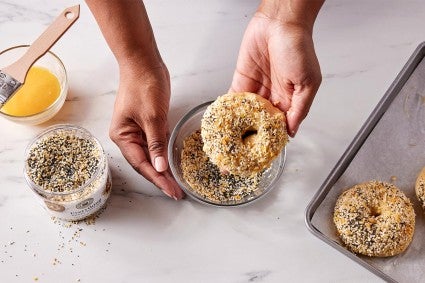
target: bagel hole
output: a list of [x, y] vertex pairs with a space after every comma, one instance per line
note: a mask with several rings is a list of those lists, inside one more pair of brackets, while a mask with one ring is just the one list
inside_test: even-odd
[[258, 131], [256, 129], [252, 128], [249, 128], [243, 132], [242, 135], [242, 139], [243, 143], [245, 143], [249, 141], [251, 139], [256, 135]]
[[375, 207], [371, 207], [371, 216], [377, 218], [375, 217], [379, 217], [381, 214], [381, 210], [379, 208]]

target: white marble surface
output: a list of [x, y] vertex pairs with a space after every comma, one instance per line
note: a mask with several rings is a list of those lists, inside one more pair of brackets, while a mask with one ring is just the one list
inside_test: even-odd
[[[304, 225], [304, 210], [332, 168], [418, 44], [425, 39], [425, 5], [424, 1], [375, 0], [328, 0], [321, 11], [315, 26], [314, 39], [324, 79], [308, 118], [303, 124], [296, 138], [289, 143], [286, 167], [279, 186], [271, 193], [251, 206], [238, 209], [220, 209], [203, 206], [190, 200], [175, 201], [166, 197], [131, 169], [107, 135], [118, 78], [116, 64], [84, 2], [80, 1], [16, 1], [0, 1], [0, 50], [14, 45], [31, 43], [64, 7], [81, 2], [81, 18], [52, 49], [63, 59], [69, 73], [70, 91], [64, 107], [52, 121], [38, 126], [24, 126], [0, 119], [0, 282], [31, 282], [37, 278], [39, 282], [174, 282], [378, 282], [379, 278], [313, 236]], [[174, 126], [179, 118], [193, 106], [216, 97], [228, 89], [243, 31], [259, 0], [204, 0], [200, 1], [176, 0], [150, 0], [145, 2], [156, 34], [158, 45], [172, 75], [172, 95], [169, 126]], [[25, 147], [34, 135], [50, 125], [63, 122], [82, 125], [100, 139], [110, 157], [114, 186], [108, 207], [94, 225], [81, 224], [65, 227], [53, 222], [36, 201], [33, 194], [26, 186], [22, 173]]]

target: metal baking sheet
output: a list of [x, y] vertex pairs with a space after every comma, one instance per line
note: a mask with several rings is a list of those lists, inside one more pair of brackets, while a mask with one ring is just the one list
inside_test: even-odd
[[[425, 163], [425, 43], [420, 44], [361, 129], [327, 178], [306, 209], [306, 224], [312, 233], [327, 243], [388, 282], [422, 282], [425, 277], [425, 243], [423, 239], [425, 235], [425, 215], [415, 195], [414, 187], [417, 176]], [[335, 227], [333, 223], [333, 210], [337, 197], [346, 189], [356, 184], [372, 180], [379, 180], [393, 183], [404, 192], [414, 205], [416, 216], [416, 225], [413, 241], [405, 252], [397, 256], [385, 258], [374, 258], [357, 255], [347, 250], [337, 236]]]

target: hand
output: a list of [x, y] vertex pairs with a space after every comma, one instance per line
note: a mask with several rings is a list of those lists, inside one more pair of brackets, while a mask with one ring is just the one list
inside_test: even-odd
[[170, 95], [170, 82], [168, 70], [164, 64], [159, 62], [157, 66], [146, 68], [134, 60], [130, 65], [120, 66], [120, 84], [115, 103], [114, 111], [110, 128], [110, 137], [119, 147], [123, 155], [134, 169], [159, 188], [167, 195], [177, 200], [182, 198], [184, 194], [169, 171], [167, 157], [167, 117]]
[[279, 20], [268, 16], [261, 12], [257, 12], [247, 27], [241, 46], [236, 69], [234, 74], [230, 92], [241, 92], [246, 91], [256, 93], [268, 99], [277, 107], [286, 113], [288, 133], [291, 137], [294, 137], [302, 120], [306, 117], [321, 82], [321, 74], [319, 64], [315, 53], [310, 30], [294, 25], [286, 24]]

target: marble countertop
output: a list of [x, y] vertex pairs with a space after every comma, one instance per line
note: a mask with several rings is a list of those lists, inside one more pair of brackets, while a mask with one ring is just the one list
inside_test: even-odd
[[[135, 173], [122, 157], [118, 148], [108, 139], [108, 129], [118, 82], [117, 65], [85, 3], [81, 1], [7, 1], [0, 1], [0, 51], [14, 45], [31, 43], [64, 8], [81, 2], [81, 15], [77, 22], [52, 49], [63, 61], [68, 71], [70, 90], [64, 106], [55, 118], [39, 126], [22, 126], [1, 118], [0, 169], [0, 281], [6, 282], [147, 282], [381, 282], [379, 278], [318, 239], [308, 231], [304, 222], [304, 211], [313, 196], [416, 47], [424, 40], [425, 6], [422, 0], [408, 1], [388, 0], [370, 1], [328, 0], [321, 10], [315, 26], [314, 40], [323, 75], [323, 81], [309, 115], [287, 148], [287, 163], [279, 184], [272, 192], [252, 205], [241, 208], [221, 209], [205, 206], [188, 199], [177, 202], [165, 196], [151, 184]], [[145, 0], [163, 59], [169, 67], [172, 83], [172, 95], [169, 118], [172, 128], [185, 112], [202, 102], [213, 99], [228, 89], [244, 29], [259, 2], [252, 0], [167, 1], [163, 0]], [[38, 203], [23, 179], [24, 150], [29, 141], [46, 127], [58, 123], [71, 123], [85, 127], [100, 140], [108, 154], [113, 177], [113, 191], [107, 208], [95, 222], [68, 225], [53, 221]]]

